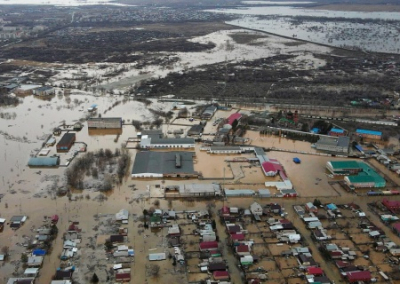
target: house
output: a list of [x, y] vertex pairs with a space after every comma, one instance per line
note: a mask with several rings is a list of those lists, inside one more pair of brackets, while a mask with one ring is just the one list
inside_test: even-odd
[[236, 253], [240, 256], [250, 255], [251, 253], [250, 254], [250, 249], [248, 245], [239, 245], [237, 246], [236, 247]]
[[394, 231], [397, 235], [398, 236], [400, 237], [400, 222], [396, 222], [398, 223], [394, 223], [392, 226], [393, 233]]
[[232, 224], [228, 224], [226, 225], [228, 233], [231, 234], [236, 234], [241, 232], [242, 230], [241, 226], [240, 225]]
[[18, 96], [25, 96], [32, 95], [35, 89], [42, 87], [40, 86], [42, 85], [24, 84], [14, 89], [13, 93]]
[[113, 243], [123, 243], [125, 241], [125, 237], [122, 235], [111, 235], [109, 239], [110, 242]]
[[199, 250], [202, 251], [209, 251], [218, 249], [218, 242], [216, 241], [211, 241], [209, 242], [201, 242], [199, 245]]
[[239, 122], [242, 117], [242, 114], [238, 113], [234, 113], [232, 114], [227, 118], [226, 123], [232, 126], [235, 121]]
[[188, 130], [187, 134], [188, 136], [199, 135], [203, 132], [204, 126], [199, 124], [200, 125], [194, 125]]
[[400, 211], [400, 201], [394, 200], [390, 200], [386, 198], [385, 197], [382, 201], [382, 205], [384, 205], [389, 211], [394, 212]]
[[316, 276], [322, 276], [324, 274], [323, 270], [319, 267], [308, 267], [306, 271], [307, 271], [307, 274], [310, 274]]
[[181, 232], [180, 231], [179, 225], [177, 224], [173, 224], [172, 226], [168, 228], [168, 233], [166, 234], [170, 237], [173, 237], [180, 236]]
[[121, 209], [118, 213], [117, 212], [115, 216], [116, 220], [116, 221], [120, 221], [125, 222], [123, 221], [128, 221], [129, 217], [129, 211], [125, 209]]
[[24, 272], [24, 276], [27, 277], [36, 277], [38, 275], [39, 269], [40, 268], [27, 268]]
[[213, 275], [214, 280], [221, 281], [228, 281], [230, 280], [230, 276], [228, 271], [215, 271], [214, 270]]
[[16, 229], [23, 225], [27, 218], [27, 216], [19, 215], [17, 216], [13, 216], [10, 220], [10, 227], [14, 229]]
[[312, 266], [316, 266], [317, 264], [311, 255], [312, 254], [306, 253], [308, 254], [300, 254], [298, 255], [298, 259], [301, 265], [305, 267]]
[[275, 203], [276, 204], [271, 204], [270, 207], [270, 211], [273, 213], [277, 214], [281, 214], [282, 207], [279, 204]]
[[9, 278], [6, 284], [34, 284], [35, 280], [35, 278], [33, 277], [21, 277], [19, 278]]
[[42, 265], [43, 261], [43, 256], [30, 256], [29, 258], [28, 256], [27, 266], [30, 267], [40, 267]]
[[74, 133], [65, 133], [63, 137], [61, 139], [57, 144], [56, 146], [57, 152], [68, 152], [69, 150], [75, 142], [76, 140], [76, 134]]
[[160, 216], [156, 215], [154, 215], [150, 217], [150, 228], [158, 228], [163, 226], [161, 221], [162, 221]]
[[50, 96], [55, 94], [55, 89], [53, 87], [49, 86], [41, 86], [43, 87], [35, 88], [33, 91], [33, 95], [38, 96]]
[[54, 280], [71, 280], [72, 278], [73, 271], [74, 270], [70, 269], [65, 270], [57, 269], [54, 278]]
[[214, 105], [210, 105], [206, 107], [201, 116], [202, 119], [206, 119], [208, 120], [212, 118], [214, 114], [217, 110], [217, 107]]
[[307, 212], [317, 213], [318, 212], [318, 208], [311, 202], [307, 202], [309, 203], [306, 203], [305, 208]]
[[353, 272], [348, 272], [346, 273], [346, 277], [349, 283], [356, 283], [361, 281], [368, 282], [372, 279], [371, 274], [369, 271], [355, 271]]
[[131, 273], [123, 272], [125, 273], [117, 273], [115, 276], [116, 281], [119, 282], [129, 282], [131, 279]]
[[208, 269], [210, 272], [219, 271], [226, 271], [227, 268], [225, 263], [219, 262], [221, 263], [211, 263], [208, 265]]
[[253, 215], [256, 215], [261, 216], [263, 214], [263, 210], [260, 204], [256, 202], [255, 202], [250, 205], [250, 210]]

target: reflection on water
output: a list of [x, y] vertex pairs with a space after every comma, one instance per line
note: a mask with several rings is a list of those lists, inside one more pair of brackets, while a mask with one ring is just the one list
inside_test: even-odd
[[91, 136], [95, 136], [112, 135], [121, 135], [122, 133], [122, 128], [120, 129], [97, 129], [89, 128], [88, 130], [88, 134]]

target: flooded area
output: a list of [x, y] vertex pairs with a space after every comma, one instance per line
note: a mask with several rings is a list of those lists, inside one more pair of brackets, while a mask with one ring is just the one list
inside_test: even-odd
[[[237, 26], [266, 32], [292, 38], [338, 47], [388, 53], [400, 53], [399, 44], [400, 37], [398, 31], [400, 24], [400, 12], [367, 12], [345, 11], [318, 10], [303, 8], [297, 8], [285, 6], [263, 6], [259, 7], [249, 6], [249, 7], [234, 9], [224, 9], [208, 10], [213, 12], [242, 15], [239, 19], [233, 20], [226, 23]], [[255, 4], [264, 4], [262, 3], [252, 3]]]

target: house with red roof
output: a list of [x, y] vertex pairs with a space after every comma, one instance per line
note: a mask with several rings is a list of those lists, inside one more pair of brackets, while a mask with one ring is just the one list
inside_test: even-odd
[[319, 267], [308, 267], [307, 270], [307, 274], [313, 275], [316, 276], [320, 276], [324, 274], [323, 270]]
[[250, 255], [250, 249], [248, 245], [240, 245], [236, 247], [236, 253], [240, 256]]
[[208, 242], [201, 242], [199, 245], [199, 247], [200, 251], [209, 251], [218, 249], [218, 242], [216, 241], [210, 241]]
[[390, 200], [386, 198], [385, 197], [382, 201], [382, 203], [386, 208], [392, 212], [396, 211], [400, 211], [400, 201], [394, 200]]
[[371, 274], [369, 271], [352, 271], [354, 272], [350, 272], [346, 273], [346, 277], [349, 283], [356, 283], [361, 281], [368, 282], [372, 279]]
[[228, 281], [230, 280], [230, 276], [228, 271], [215, 271], [214, 270], [213, 275], [214, 280], [224, 281]]

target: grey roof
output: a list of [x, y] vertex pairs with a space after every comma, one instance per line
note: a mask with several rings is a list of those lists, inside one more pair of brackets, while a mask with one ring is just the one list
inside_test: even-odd
[[114, 121], [114, 120], [119, 122], [120, 121], [123, 119], [120, 117], [102, 117], [100, 118], [89, 118], [86, 120], [91, 121]]
[[199, 134], [203, 131], [204, 127], [201, 125], [193, 125], [188, 131], [188, 133], [192, 133], [192, 135], [194, 131], [194, 134]]
[[204, 111], [202, 115], [212, 115], [217, 109], [217, 107], [213, 105], [211, 105], [207, 107]]
[[28, 166], [35, 166], [48, 167], [57, 166], [59, 162], [59, 157], [31, 157], [28, 162]]
[[41, 86], [43, 87], [36, 88], [35, 91], [40, 91], [38, 92], [42, 91], [53, 90], [54, 88], [50, 86]]
[[348, 147], [348, 146], [350, 142], [350, 138], [346, 136], [336, 137], [332, 137], [320, 136], [320, 139], [315, 143], [318, 145], [324, 145], [335, 146], [344, 147]]
[[[165, 174], [178, 173], [195, 173], [193, 164], [193, 160], [194, 152], [184, 152], [178, 151], [166, 152], [162, 152], [144, 151], [136, 154], [136, 157], [133, 165], [132, 174], [153, 173]], [[180, 155], [181, 159], [181, 167], [176, 167], [176, 154]]]
[[337, 146], [342, 147], [348, 147], [350, 142], [350, 137], [344, 136], [340, 136], [342, 137], [339, 137], [337, 144]]
[[163, 133], [161, 129], [153, 129], [151, 130], [142, 130], [141, 133], [142, 137], [144, 135], [152, 136], [150, 137], [157, 136], [160, 138], [163, 137]]

